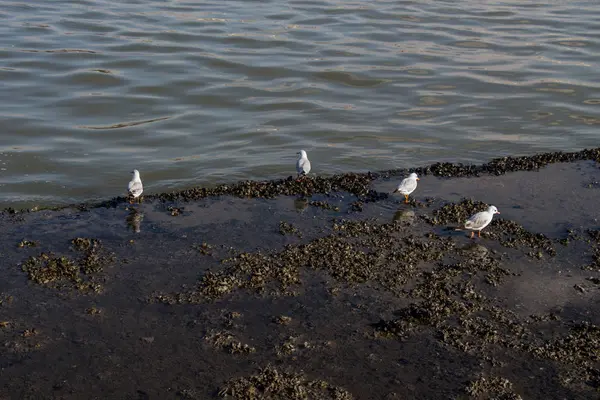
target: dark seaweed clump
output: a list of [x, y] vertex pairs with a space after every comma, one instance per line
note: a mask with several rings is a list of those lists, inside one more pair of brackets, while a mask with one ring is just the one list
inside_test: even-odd
[[192, 245], [192, 248], [196, 249], [200, 254], [205, 255], [210, 255], [212, 254], [213, 246], [205, 242], [203, 242], [203, 243], [199, 245], [197, 244]]
[[211, 331], [205, 335], [204, 339], [214, 347], [223, 350], [230, 354], [246, 354], [253, 353], [257, 350], [255, 348], [247, 344], [245, 344], [236, 339], [230, 332], [226, 331]]
[[424, 215], [422, 217], [425, 221], [433, 225], [448, 225], [453, 224], [461, 228], [469, 217], [477, 212], [484, 211], [489, 207], [489, 205], [480, 201], [475, 201], [471, 199], [462, 199], [460, 202], [447, 204], [438, 209], [433, 211], [432, 216]]
[[[147, 199], [165, 202], [190, 201], [219, 196], [227, 195], [242, 198], [274, 198], [278, 196], [300, 196], [309, 197], [315, 194], [321, 194], [328, 195], [335, 192], [348, 192], [357, 196], [369, 198], [376, 193], [369, 190], [369, 183], [376, 178], [376, 174], [368, 173], [361, 174], [349, 173], [330, 177], [322, 177], [316, 176], [297, 179], [291, 176], [285, 179], [269, 181], [244, 181], [233, 184], [223, 184], [213, 188], [197, 187], [175, 192], [144, 196]], [[114, 207], [126, 201], [126, 197], [119, 197], [97, 204], [96, 207]]]
[[42, 349], [48, 343], [48, 338], [41, 335], [39, 330], [34, 327], [28, 327], [24, 329], [19, 323], [5, 321], [0, 322], [0, 328], [2, 329], [3, 351], [3, 355], [10, 353], [25, 354]]
[[534, 346], [528, 349], [530, 351], [538, 357], [552, 360], [570, 365], [572, 367], [564, 371], [562, 375], [563, 384], [567, 385], [573, 382], [582, 381], [600, 391], [600, 367], [599, 363], [600, 357], [600, 327], [589, 323], [576, 323], [571, 325], [568, 334], [560, 337], [551, 339], [538, 346]]
[[24, 239], [18, 244], [19, 249], [20, 248], [31, 247], [35, 247], [39, 244], [37, 242]]
[[41, 285], [52, 287], [56, 289], [72, 288], [83, 292], [87, 291], [100, 292], [102, 288], [100, 276], [104, 267], [112, 262], [112, 257], [104, 252], [99, 241], [95, 239], [81, 238], [77, 238], [72, 240], [75, 249], [84, 254], [77, 261], [66, 256], [58, 256], [51, 253], [42, 252], [39, 256], [31, 256], [23, 263], [22, 270], [27, 273], [29, 279]]
[[[407, 296], [414, 300], [410, 305], [395, 312], [396, 319], [382, 320], [372, 325], [381, 337], [394, 337], [404, 340], [418, 332], [431, 329], [442, 341], [466, 351], [481, 346], [488, 341], [495, 342], [500, 333], [515, 326], [511, 315], [502, 313], [490, 303], [483, 294], [475, 289], [475, 283], [482, 282], [496, 286], [513, 273], [501, 267], [497, 258], [483, 247], [478, 245], [457, 251], [462, 257], [450, 263], [440, 263], [431, 271], [425, 271], [418, 275], [418, 279], [412, 290], [408, 291]], [[493, 323], [481, 317], [481, 313], [499, 318]], [[483, 342], [475, 344], [483, 338]]]
[[295, 227], [291, 224], [284, 221], [280, 221], [279, 226], [279, 231], [281, 235], [296, 235], [300, 237], [302, 237], [302, 233]]
[[92, 245], [95, 244], [99, 244], [98, 240], [93, 241], [92, 239], [79, 237], [74, 239], [71, 242], [76, 250], [81, 251], [85, 251], [89, 250]]
[[375, 177], [372, 173], [360, 174], [349, 173], [342, 175], [336, 175], [332, 177], [306, 177], [302, 179], [290, 178], [271, 181], [245, 181], [230, 185], [220, 185], [214, 188], [194, 188], [177, 192], [148, 196], [148, 198], [154, 198], [164, 201], [173, 201], [182, 200], [186, 201], [202, 199], [208, 197], [227, 195], [244, 198], [274, 198], [281, 195], [288, 196], [298, 195], [307, 197], [318, 193], [326, 195], [335, 192], [348, 192], [358, 196], [366, 196], [369, 191], [369, 184]]
[[83, 256], [80, 258], [79, 263], [81, 270], [84, 274], [97, 274], [103, 271], [103, 268], [114, 261], [114, 256], [104, 251], [101, 243], [98, 239], [80, 238], [72, 239], [72, 242], [77, 250], [83, 253]]
[[269, 289], [275, 292], [285, 291], [292, 286], [301, 284], [300, 272], [302, 268], [325, 271], [338, 280], [350, 283], [362, 283], [373, 281], [393, 290], [397, 289], [411, 278], [419, 262], [440, 260], [446, 252], [454, 247], [453, 241], [447, 238], [441, 238], [434, 235], [428, 238], [402, 235], [406, 225], [399, 221], [388, 224], [378, 224], [374, 222], [362, 221], [358, 222], [341, 220], [334, 223], [333, 227], [336, 233], [325, 237], [315, 239], [307, 244], [295, 246], [288, 245], [279, 253], [242, 253], [223, 261], [225, 268], [215, 272], [210, 271], [204, 274], [195, 290], [172, 294], [160, 294], [158, 300], [169, 304], [178, 303], [196, 303], [221, 297], [235, 290], [246, 289], [263, 292]]
[[512, 383], [507, 379], [499, 377], [482, 377], [472, 382], [467, 386], [466, 391], [471, 397], [480, 398], [502, 400], [522, 400], [522, 397], [514, 392]]
[[328, 399], [335, 400], [349, 400], [353, 399], [352, 395], [344, 389], [334, 386], [327, 382], [322, 380], [308, 380], [304, 375], [300, 374], [279, 371], [273, 367], [268, 366], [254, 375], [233, 379], [225, 383], [219, 392], [219, 396], [224, 397], [230, 397], [234, 399], [247, 400], [261, 399], [268, 400], [324, 400]]
[[289, 324], [292, 320], [292, 318], [287, 316], [282, 315], [273, 318], [273, 322], [279, 325], [289, 325]]
[[[368, 189], [370, 182], [375, 179], [395, 175], [404, 175], [409, 171], [405, 169], [399, 169], [370, 173], [358, 174], [354, 173], [335, 175], [331, 177], [306, 177], [302, 179], [289, 178], [271, 181], [245, 181], [231, 185], [221, 185], [214, 188], [194, 188], [177, 192], [151, 196], [147, 196], [164, 201], [187, 200], [195, 200], [213, 196], [228, 195], [245, 198], [273, 198], [279, 196], [310, 196], [314, 194], [328, 194], [336, 192], [348, 192], [367, 201], [377, 201], [388, 197], [388, 193], [379, 193]], [[504, 157], [495, 159], [486, 164], [476, 166], [450, 163], [437, 163], [427, 167], [418, 168], [413, 171], [423, 175], [432, 175], [440, 177], [457, 177], [478, 176], [482, 174], [500, 175], [513, 171], [536, 170], [549, 164], [560, 162], [571, 162], [585, 160], [600, 161], [600, 148], [582, 150], [578, 152], [558, 152], [519, 157]]]
[[184, 207], [176, 207], [171, 205], [167, 207], [167, 212], [172, 216], [179, 216], [183, 214], [184, 212]]
[[310, 201], [308, 204], [311, 206], [321, 208], [325, 210], [339, 211], [340, 210], [339, 206], [335, 206], [325, 201]]
[[[401, 291], [407, 282], [416, 277], [418, 263], [439, 263], [444, 272], [459, 275], [463, 273], [476, 274], [483, 271], [482, 281], [495, 287], [514, 273], [500, 266], [499, 256], [495, 256], [485, 246], [473, 245], [463, 249], [457, 249], [455, 241], [450, 237], [442, 237], [430, 232], [423, 236], [415, 235], [405, 228], [414, 223], [411, 219], [401, 218], [391, 223], [381, 224], [374, 221], [356, 221], [338, 220], [333, 223], [334, 234], [315, 239], [306, 244], [286, 246], [282, 251], [274, 253], [255, 252], [251, 253], [241, 253], [222, 261], [225, 267], [215, 271], [209, 271], [203, 275], [195, 289], [179, 293], [158, 295], [158, 300], [169, 304], [182, 303], [194, 303], [216, 299], [240, 289], [248, 289], [260, 292], [285, 293], [290, 287], [301, 284], [300, 272], [302, 268], [324, 271], [340, 282], [355, 283], [375, 282], [393, 291]], [[506, 232], [495, 236], [502, 240], [511, 240], [510, 233], [520, 239], [519, 243], [529, 247], [547, 245], [547, 239], [539, 237], [524, 230], [517, 230], [509, 224]], [[452, 257], [456, 258], [451, 262], [441, 262]]]
[[[488, 237], [498, 240], [503, 246], [513, 248], [526, 246], [532, 249], [527, 255], [541, 259], [543, 256], [543, 252], [550, 256], [556, 256], [556, 250], [553, 241], [544, 235], [540, 233], [535, 234], [528, 231], [521, 225], [513, 221], [501, 219], [497, 219], [490, 224], [495, 229]], [[496, 233], [498, 231], [501, 233]]]
[[[415, 223], [414, 216], [382, 224], [374, 220], [333, 220], [332, 234], [298, 245], [289, 245], [279, 252], [240, 253], [224, 260], [221, 268], [204, 273], [194, 289], [176, 293], [159, 295], [158, 300], [168, 304], [204, 302], [220, 298], [238, 290], [248, 290], [275, 295], [293, 293], [293, 287], [302, 284], [302, 269], [322, 271], [341, 283], [377, 285], [409, 301], [409, 305], [396, 311], [393, 319], [383, 319], [372, 325], [377, 337], [406, 340], [415, 335], [429, 335], [444, 344], [493, 364], [499, 359], [513, 358], [550, 361], [560, 375], [564, 386], [583, 385], [587, 389], [598, 387], [598, 365], [600, 340], [597, 327], [587, 324], [585, 330], [578, 325], [566, 327], [558, 318], [524, 318], [498, 303], [498, 299], [487, 296], [517, 274], [506, 260], [530, 255], [532, 248], [554, 255], [553, 243], [546, 237], [529, 232], [511, 221], [501, 220], [489, 230], [492, 241], [457, 241], [453, 235], [439, 236], [422, 224]], [[465, 201], [443, 207], [435, 216], [445, 222], [455, 220], [486, 206], [482, 203]], [[292, 337], [277, 348], [277, 355], [293, 353], [299, 348]], [[506, 393], [494, 391], [499, 398], [514, 398], [504, 381], [491, 381], [506, 386]], [[495, 251], [495, 244], [514, 245], [510, 253]], [[487, 380], [471, 386], [472, 393], [479, 393]]]
[[593, 271], [600, 272], [600, 230], [588, 230], [587, 232], [589, 236], [593, 242], [592, 251], [593, 251], [591, 264], [584, 267], [584, 269]]
[[[508, 172], [537, 170], [550, 164], [562, 162], [573, 162], [585, 160], [600, 162], [600, 148], [587, 149], [577, 152], [555, 152], [538, 154], [530, 156], [512, 157], [503, 157], [494, 159], [488, 163], [481, 165], [470, 165], [447, 163], [437, 163], [427, 167], [418, 168], [413, 171], [421, 175], [432, 175], [440, 177], [466, 177], [479, 176], [483, 174], [502, 175]], [[391, 175], [406, 174], [405, 170], [394, 170], [385, 172]]]
[[[468, 354], [481, 356], [490, 361], [513, 353], [512, 358], [530, 357], [554, 362], [561, 377], [561, 383], [565, 386], [584, 384], [596, 390], [600, 389], [600, 370], [597, 363], [600, 358], [600, 327], [587, 323], [571, 323], [566, 334], [560, 320], [554, 315], [524, 319], [520, 318], [509, 310], [495, 305], [493, 300], [489, 299], [475, 286], [477, 275], [474, 268], [465, 280], [464, 270], [459, 264], [437, 266], [432, 272], [422, 274], [414, 288], [407, 295], [415, 301], [410, 305], [395, 312], [395, 319], [382, 320], [372, 325], [379, 337], [391, 337], [404, 341], [413, 336], [428, 333], [442, 342]], [[491, 384], [486, 380], [471, 385], [468, 391], [475, 396], [482, 391], [482, 384]]]

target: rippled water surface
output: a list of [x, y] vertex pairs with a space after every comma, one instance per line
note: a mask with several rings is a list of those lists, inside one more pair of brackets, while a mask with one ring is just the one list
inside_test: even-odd
[[31, 0], [19, 2], [4, 1], [0, 6], [0, 120], [0, 204], [13, 205], [64, 203], [123, 195], [132, 168], [140, 169], [148, 193], [246, 179], [269, 179], [294, 174], [295, 152], [306, 149], [317, 174], [410, 167], [438, 161], [482, 162], [496, 156], [597, 147], [600, 122], [600, 84], [598, 62], [600, 51], [600, 13], [595, 1], [306, 1], [52, 1]]

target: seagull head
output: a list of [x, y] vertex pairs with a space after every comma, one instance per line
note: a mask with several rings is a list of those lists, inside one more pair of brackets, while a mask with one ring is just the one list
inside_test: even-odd
[[500, 214], [500, 213], [496, 207], [492, 205], [492, 206], [489, 207], [487, 211], [492, 214]]

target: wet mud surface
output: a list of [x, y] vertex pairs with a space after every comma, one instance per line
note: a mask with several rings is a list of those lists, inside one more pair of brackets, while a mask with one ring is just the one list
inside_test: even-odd
[[[420, 170], [421, 180], [408, 205], [401, 196], [389, 195], [400, 179], [400, 172], [253, 183], [145, 197], [143, 204], [131, 205], [117, 198], [103, 204], [30, 212], [4, 212], [0, 220], [2, 265], [0, 285], [1, 395], [7, 398], [198, 399], [222, 398], [239, 399], [517, 399], [524, 398], [587, 399], [600, 397], [600, 228], [596, 205], [600, 195], [598, 151], [495, 161], [485, 166], [436, 165]], [[493, 203], [501, 212], [477, 239], [469, 239], [467, 232], [455, 230], [470, 215]]]

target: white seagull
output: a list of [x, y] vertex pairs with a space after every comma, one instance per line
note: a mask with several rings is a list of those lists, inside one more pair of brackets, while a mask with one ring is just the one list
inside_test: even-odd
[[494, 214], [501, 214], [496, 207], [492, 205], [493, 206], [489, 206], [487, 210], [475, 214], [468, 219], [465, 223], [464, 227], [472, 231], [470, 238], [473, 238], [474, 234], [474, 231], [478, 231], [478, 237], [482, 237], [480, 236], [481, 230], [491, 223]]
[[307, 175], [310, 171], [311, 169], [311, 165], [306, 152], [305, 150], [301, 150], [301, 151], [297, 153], [299, 157], [296, 164], [296, 168], [299, 176], [303, 175]]
[[130, 198], [135, 199], [139, 198], [139, 197], [143, 192], [143, 187], [139, 171], [137, 170], [133, 170], [132, 173], [133, 174], [132, 179], [129, 183], [128, 186], [128, 193], [130, 197]]
[[408, 204], [408, 200], [409, 196], [417, 187], [417, 182], [419, 179], [416, 173], [411, 173], [407, 178], [403, 179], [397, 188], [393, 193], [399, 192], [405, 196], [405, 203]]

